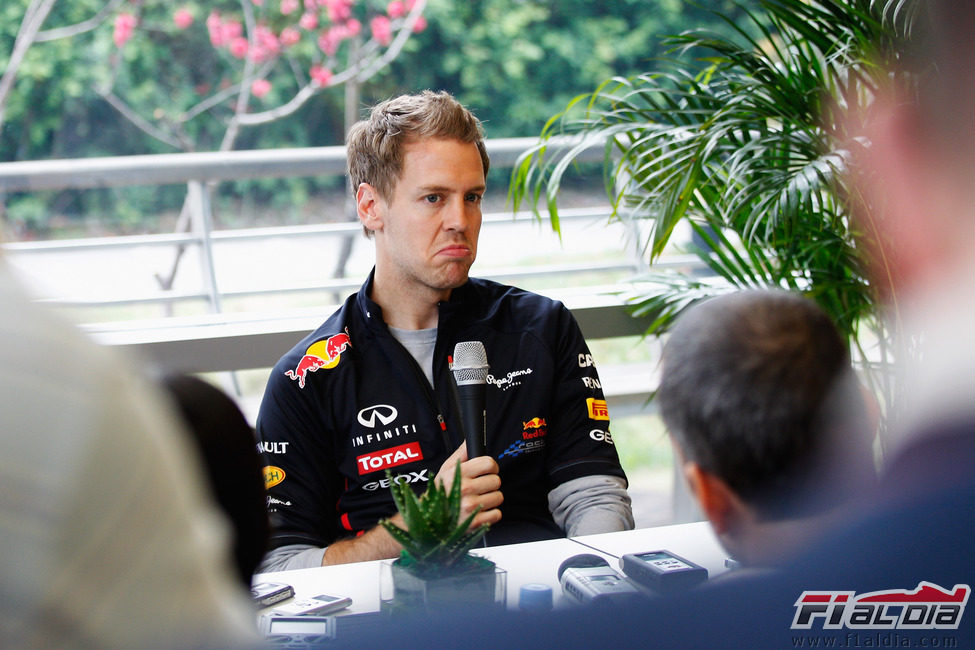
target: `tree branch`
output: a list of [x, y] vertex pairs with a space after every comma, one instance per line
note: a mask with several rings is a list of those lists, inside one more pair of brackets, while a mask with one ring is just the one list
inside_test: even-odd
[[393, 61], [397, 57], [408, 40], [416, 23], [424, 8], [426, 0], [417, 0], [407, 17], [393, 42], [380, 57], [379, 57], [363, 72], [358, 77], [358, 81], [362, 82], [367, 80], [381, 69]]
[[35, 42], [43, 42], [70, 37], [93, 30], [104, 22], [109, 15], [125, 2], [125, 0], [109, 0], [104, 7], [100, 10], [92, 17], [84, 21], [71, 25], [42, 31], [37, 34]]
[[143, 118], [126, 104], [116, 95], [110, 90], [97, 90], [98, 93], [114, 108], [135, 126], [152, 137], [180, 150], [184, 149], [183, 145], [178, 138], [158, 128]]
[[[414, 26], [425, 5], [425, 0], [417, 0], [409, 15], [405, 18], [393, 42], [382, 54], [372, 57], [372, 61], [363, 63], [363, 59], [359, 59], [348, 68], [332, 77], [329, 86], [336, 86], [355, 77], [360, 82], [366, 80], [391, 62], [398, 56], [412, 32]], [[308, 82], [288, 102], [271, 109], [255, 113], [246, 113], [235, 116], [235, 121], [242, 126], [251, 126], [278, 120], [295, 112], [321, 89], [315, 82]], [[377, 51], [377, 43], [371, 38], [365, 49], [370, 54]]]
[[32, 0], [26, 11], [16, 38], [15, 43], [6, 68], [0, 80], [0, 128], [2, 128], [6, 101], [24, 57], [36, 38], [41, 26], [57, 0]]

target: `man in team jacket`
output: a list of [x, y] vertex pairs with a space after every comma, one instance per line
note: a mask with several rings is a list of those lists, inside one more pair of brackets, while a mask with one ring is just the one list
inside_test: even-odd
[[[361, 223], [375, 245], [376, 265], [362, 287], [321, 326], [284, 356], [271, 373], [256, 427], [267, 464], [268, 505], [272, 523], [272, 548], [262, 568], [266, 571], [395, 557], [401, 548], [377, 522], [389, 516], [402, 525], [391, 496], [387, 474], [420, 490], [433, 480], [451, 483], [457, 462], [461, 463], [463, 516], [480, 509], [472, 525], [490, 524], [489, 545], [628, 529], [633, 525], [626, 480], [609, 431], [609, 415], [592, 357], [576, 321], [562, 303], [509, 286], [467, 276], [476, 256], [488, 162], [480, 121], [448, 94], [427, 91], [378, 104], [368, 119], [354, 125], [348, 137], [349, 173]], [[448, 361], [456, 343], [482, 341], [490, 367], [486, 389], [486, 455], [468, 458]]]

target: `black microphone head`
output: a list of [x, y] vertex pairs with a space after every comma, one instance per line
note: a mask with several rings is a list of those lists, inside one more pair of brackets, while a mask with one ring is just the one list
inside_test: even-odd
[[471, 384], [485, 384], [489, 369], [485, 347], [481, 341], [458, 342], [454, 347], [452, 372], [458, 385]]
[[608, 566], [610, 565], [605, 558], [591, 553], [584, 553], [575, 555], [568, 558], [561, 563], [558, 570], [558, 579], [561, 580], [564, 571], [570, 568], [586, 568]]

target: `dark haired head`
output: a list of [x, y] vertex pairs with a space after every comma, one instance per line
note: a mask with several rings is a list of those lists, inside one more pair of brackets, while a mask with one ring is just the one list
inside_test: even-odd
[[656, 397], [663, 419], [685, 458], [723, 481], [764, 518], [781, 518], [805, 507], [823, 464], [848, 416], [856, 423], [853, 434], [862, 453], [868, 437], [861, 398], [852, 370], [846, 344], [827, 315], [812, 301], [784, 291], [745, 291], [707, 300], [690, 308], [676, 323], [664, 347], [662, 380]]

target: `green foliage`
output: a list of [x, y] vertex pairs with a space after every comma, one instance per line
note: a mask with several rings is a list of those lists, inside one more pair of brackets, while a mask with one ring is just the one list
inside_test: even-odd
[[405, 531], [386, 518], [379, 523], [404, 547], [401, 562], [418, 575], [438, 575], [462, 565], [470, 550], [483, 536], [489, 528], [487, 524], [468, 530], [478, 510], [460, 522], [461, 492], [461, 475], [459, 462], [449, 494], [442, 483], [431, 481], [423, 494], [417, 497], [408, 482], [396, 482], [387, 469], [387, 477], [390, 481], [390, 489], [399, 512], [402, 516], [406, 525]]
[[[710, 13], [684, 0], [608, 0], [595, 3], [587, 0], [480, 0], [476, 2], [453, 2], [449, 0], [429, 0], [426, 15], [431, 19], [428, 31], [409, 45], [417, 56], [403, 56], [391, 66], [393, 72], [372, 90], [375, 98], [419, 88], [447, 89], [454, 94], [481, 118], [490, 137], [515, 137], [537, 132], [547, 119], [573, 97], [613, 75], [631, 75], [643, 70], [648, 61], [664, 52], [659, 34], [674, 33], [693, 27], [713, 25], [719, 31], [727, 28]], [[743, 12], [728, 0], [714, 0], [708, 4], [738, 17]]]
[[[35, 43], [29, 50], [9, 100], [0, 137], [0, 161], [171, 152], [175, 149], [210, 150], [218, 147], [234, 106], [229, 98], [191, 120], [181, 121], [182, 115], [237, 78], [241, 62], [210, 44], [204, 21], [213, 9], [225, 16], [241, 16], [241, 0], [191, 0], [175, 4], [158, 0], [124, 3], [119, 10], [139, 13], [139, 25], [120, 51], [112, 41], [114, 14], [94, 29], [71, 37]], [[361, 107], [395, 94], [433, 88], [449, 90], [480, 115], [490, 137], [522, 136], [534, 132], [570, 99], [610, 76], [634, 74], [664, 50], [658, 35], [706, 25], [728, 30], [711, 13], [681, 0], [610, 0], [604, 3], [581, 0], [480, 0], [476, 2], [427, 1], [428, 29], [410, 38], [401, 54], [383, 75], [374, 76], [362, 86]], [[336, 145], [344, 140], [343, 91], [338, 87], [319, 92], [288, 118], [242, 129], [235, 143], [239, 149]], [[321, 56], [313, 37], [305, 37], [273, 66], [273, 89], [263, 99], [251, 97], [251, 111], [263, 110], [288, 97], [307, 73], [307, 63]], [[42, 220], [81, 219], [97, 209], [99, 220], [107, 224], [126, 207], [112, 201], [80, 196], [67, 203], [59, 200]], [[42, 29], [71, 26], [95, 16], [108, 0], [58, 0]], [[174, 133], [178, 146], [153, 138], [121, 116], [102, 95], [109, 87], [144, 118]], [[29, 0], [0, 2], [0, 69], [4, 66]], [[322, 179], [289, 178], [261, 188], [260, 200], [298, 199], [322, 188]], [[136, 202], [149, 210], [179, 212], [179, 192], [155, 193], [148, 189]], [[301, 11], [281, 16], [278, 2], [270, 0], [252, 10], [275, 31], [296, 20]], [[386, 0], [357, 1], [355, 14], [367, 31], [369, 16], [386, 8]], [[184, 31], [173, 28], [172, 11], [185, 5], [196, 18]], [[708, 3], [739, 17], [743, 12], [727, 0]], [[8, 209], [24, 197], [6, 197]]]
[[693, 249], [712, 273], [704, 276], [650, 270], [631, 298], [637, 314], [655, 316], [651, 332], [662, 332], [686, 308], [700, 299], [741, 288], [774, 286], [800, 291], [815, 299], [830, 314], [863, 359], [873, 341], [888, 345], [873, 287], [865, 275], [860, 236], [850, 219], [844, 177], [848, 153], [838, 146], [843, 110], [867, 103], [886, 73], [876, 63], [895, 59], [905, 24], [892, 21], [905, 0], [762, 0], [761, 11], [748, 11], [745, 23], [718, 13], [736, 33], [731, 37], [697, 29], [669, 39], [670, 55], [643, 74], [607, 80], [593, 92], [578, 97], [546, 124], [538, 145], [524, 156], [512, 174], [510, 196], [516, 208], [527, 201], [558, 230], [558, 195], [563, 177], [580, 149], [558, 156], [546, 156], [546, 146], [553, 137], [577, 138], [581, 146], [599, 142], [605, 147], [604, 182], [614, 207], [614, 218], [634, 220], [648, 227], [644, 247], [653, 263], [670, 244], [678, 223], [690, 223], [698, 243]]

